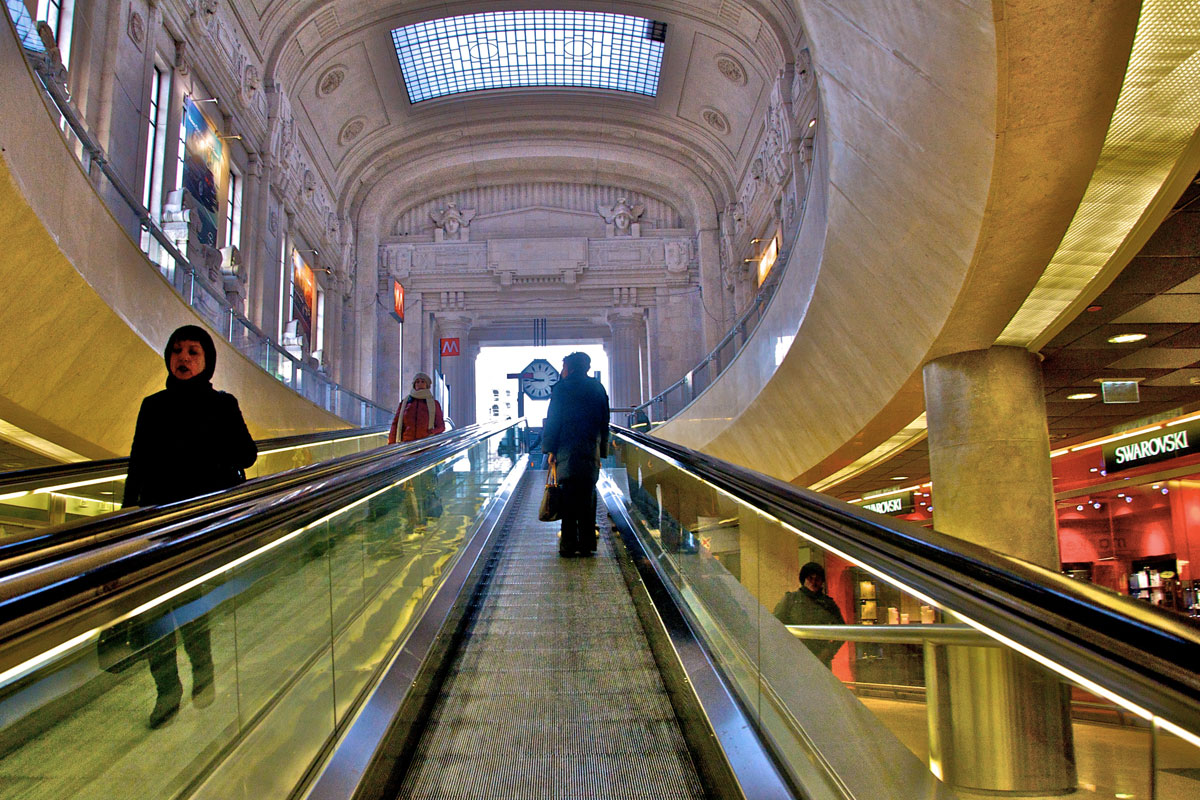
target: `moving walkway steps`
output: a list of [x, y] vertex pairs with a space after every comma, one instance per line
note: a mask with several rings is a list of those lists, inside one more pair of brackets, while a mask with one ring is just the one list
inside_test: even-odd
[[492, 554], [491, 575], [479, 589], [465, 636], [397, 796], [417, 800], [555, 798], [644, 798], [690, 800], [706, 797], [617, 562], [605, 519], [597, 553], [593, 557], [560, 558], [557, 554], [558, 523], [542, 523], [536, 518], [544, 471], [526, 475], [510, 517]]

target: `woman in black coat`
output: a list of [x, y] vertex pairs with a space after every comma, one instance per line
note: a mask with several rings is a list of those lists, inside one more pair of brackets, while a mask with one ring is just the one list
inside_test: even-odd
[[[189, 324], [173, 332], [163, 353], [168, 372], [166, 389], [143, 399], [137, 420], [123, 497], [123, 507], [165, 504], [229, 488], [245, 480], [244, 469], [254, 464], [258, 454], [234, 396], [214, 389], [211, 382], [216, 363], [216, 350], [211, 336], [202, 328]], [[175, 614], [191, 598], [179, 598], [164, 619], [165, 626], [152, 623], [139, 627], [135, 635], [145, 650], [157, 688], [157, 701], [148, 723], [155, 729], [177, 713], [182, 694], [175, 650]], [[214, 700], [212, 656], [206, 614], [200, 613], [180, 626], [185, 649], [192, 664], [193, 683], [192, 692], [194, 705], [204, 708]]]

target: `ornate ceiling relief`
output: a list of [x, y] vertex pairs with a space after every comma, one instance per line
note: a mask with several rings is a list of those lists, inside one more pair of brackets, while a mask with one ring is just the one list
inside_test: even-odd
[[702, 112], [702, 117], [707, 124], [714, 130], [723, 135], [729, 133], [731, 129], [728, 119], [723, 113], [716, 109], [707, 106]]
[[345, 80], [347, 71], [347, 67], [342, 64], [336, 64], [326, 69], [317, 80], [316, 85], [316, 93], [318, 97], [326, 97], [336, 92]]
[[366, 125], [366, 118], [362, 116], [356, 116], [344, 124], [338, 135], [338, 144], [343, 147], [348, 146], [361, 135]]
[[745, 86], [747, 82], [747, 74], [745, 69], [737, 58], [731, 55], [724, 53], [717, 57], [716, 65], [719, 72], [732, 83], [737, 86]]

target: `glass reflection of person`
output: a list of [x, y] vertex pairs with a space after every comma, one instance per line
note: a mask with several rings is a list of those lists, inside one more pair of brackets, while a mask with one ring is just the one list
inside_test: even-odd
[[[163, 354], [168, 371], [166, 389], [143, 399], [137, 419], [123, 498], [123, 507], [166, 504], [233, 487], [245, 480], [244, 469], [254, 464], [258, 453], [234, 396], [214, 389], [211, 382], [217, 359], [212, 337], [200, 326], [186, 325], [171, 334]], [[192, 695], [195, 706], [202, 708], [212, 703], [215, 696], [213, 663], [207, 615], [200, 610], [179, 625], [185, 607], [196, 609], [198, 596], [186, 593], [173, 601], [163, 618], [137, 626], [132, 633], [133, 644], [145, 653], [157, 690], [157, 700], [148, 722], [153, 729], [170, 720], [178, 710], [182, 692], [176, 656], [176, 627], [180, 630], [192, 668]]]

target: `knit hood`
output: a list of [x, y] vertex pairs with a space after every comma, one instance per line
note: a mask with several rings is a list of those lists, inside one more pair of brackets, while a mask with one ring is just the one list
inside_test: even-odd
[[[210, 334], [204, 329], [195, 325], [185, 325], [175, 330], [169, 338], [164, 350], [164, 361], [168, 371], [167, 388], [199, 387], [209, 384], [214, 374], [217, 356], [214, 342]], [[204, 353], [205, 359], [205, 367], [204, 371], [185, 381], [181, 381], [170, 374], [170, 357], [175, 344], [181, 341], [193, 341], [199, 343]]]

